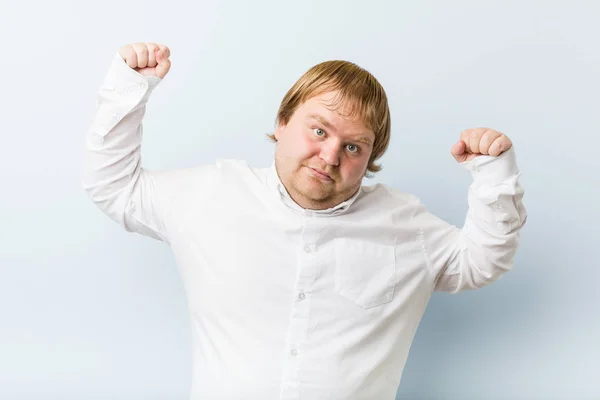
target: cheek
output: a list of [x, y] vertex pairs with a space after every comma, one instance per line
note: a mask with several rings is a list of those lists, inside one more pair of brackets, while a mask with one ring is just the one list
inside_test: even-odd
[[290, 139], [286, 145], [287, 152], [291, 155], [293, 155], [297, 158], [303, 159], [312, 157], [319, 154], [318, 144], [314, 143], [307, 139], [303, 132], [296, 132], [294, 136], [288, 139]]
[[347, 162], [341, 171], [342, 175], [346, 179], [350, 181], [357, 181], [361, 180], [364, 175], [367, 165], [368, 159], [364, 160], [363, 159], [359, 160], [352, 160], [349, 162]]

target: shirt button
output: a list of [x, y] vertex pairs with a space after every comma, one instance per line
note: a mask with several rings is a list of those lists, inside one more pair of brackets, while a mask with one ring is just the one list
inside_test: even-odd
[[312, 246], [308, 244], [304, 246], [304, 248], [305, 252], [310, 253], [312, 250]]
[[297, 356], [298, 352], [297, 349], [293, 348], [295, 349], [292, 349], [290, 353], [294, 356]]
[[304, 300], [306, 297], [304, 293], [300, 293], [299, 296], [298, 296], [300, 300]]

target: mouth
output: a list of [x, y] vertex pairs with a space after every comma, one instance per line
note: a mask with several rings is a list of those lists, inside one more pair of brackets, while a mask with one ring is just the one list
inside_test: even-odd
[[330, 175], [329, 175], [325, 172], [321, 170], [309, 167], [307, 167], [313, 176], [323, 181], [328, 182], [333, 182], [333, 180]]

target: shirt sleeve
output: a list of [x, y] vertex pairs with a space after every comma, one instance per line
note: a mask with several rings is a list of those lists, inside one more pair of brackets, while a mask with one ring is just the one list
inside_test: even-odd
[[183, 211], [176, 209], [182, 205], [180, 200], [190, 193], [191, 188], [206, 188], [209, 179], [214, 178], [214, 166], [206, 166], [181, 170], [151, 172], [141, 166], [141, 145], [143, 133], [142, 121], [146, 110], [146, 104], [152, 92], [162, 80], [160, 78], [143, 76], [129, 67], [119, 55], [115, 54], [103, 83], [98, 93], [98, 108], [86, 137], [85, 158], [83, 185], [93, 203], [104, 213], [123, 227], [126, 231], [138, 233], [159, 240], [169, 242], [170, 227]]
[[519, 183], [520, 172], [516, 162], [514, 146], [498, 157], [482, 156], [461, 164], [471, 173], [473, 180], [468, 192], [468, 210], [463, 228], [460, 229], [434, 216], [420, 205], [416, 216], [423, 229], [429, 261], [435, 274], [435, 290], [455, 293], [466, 290], [477, 289], [492, 283], [513, 267], [513, 260], [520, 243], [520, 231], [526, 222], [527, 213], [523, 203], [524, 190]]

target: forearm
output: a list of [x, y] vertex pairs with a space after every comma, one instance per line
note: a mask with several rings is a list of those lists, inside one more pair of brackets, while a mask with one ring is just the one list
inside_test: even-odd
[[145, 77], [128, 67], [119, 56], [116, 54], [98, 94], [98, 108], [86, 138], [85, 159], [83, 186], [94, 203], [105, 213], [123, 225], [127, 205], [142, 171], [141, 164], [142, 121], [145, 113], [147, 100], [153, 88], [159, 83], [160, 79], [155, 77]]
[[439, 234], [438, 242], [445, 242], [445, 254], [437, 259], [445, 261], [435, 289], [453, 292], [480, 288], [496, 280], [513, 267], [513, 260], [520, 243], [520, 230], [527, 220], [527, 214], [522, 201], [524, 192], [518, 181], [520, 174], [516, 162], [513, 148], [497, 158], [485, 157], [463, 165], [472, 172], [473, 182], [469, 189], [468, 200], [469, 208], [463, 229], [454, 229]]

